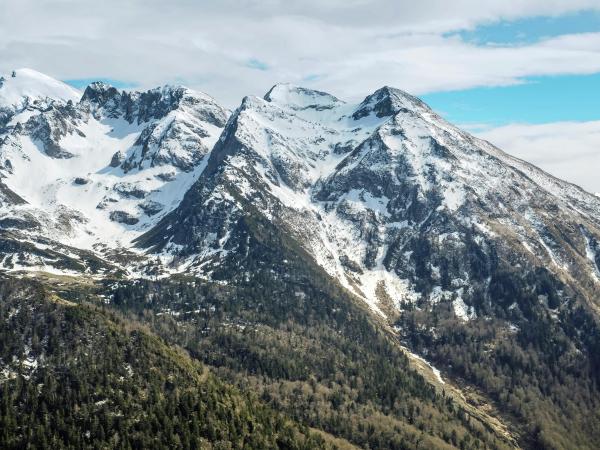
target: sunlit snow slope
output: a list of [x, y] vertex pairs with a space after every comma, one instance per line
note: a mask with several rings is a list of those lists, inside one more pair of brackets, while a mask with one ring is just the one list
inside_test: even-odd
[[[146, 92], [122, 92], [103, 83], [93, 83], [83, 94], [55, 80], [28, 69], [16, 70], [15, 76], [5, 75], [0, 90], [0, 106], [6, 115], [0, 130], [0, 181], [4, 189], [18, 195], [23, 201], [14, 202], [4, 201], [0, 210], [0, 220], [24, 239], [34, 242], [41, 237], [82, 249], [97, 250], [127, 247], [132, 239], [151, 226], [177, 205], [204, 167], [206, 157], [220, 133], [229, 113], [208, 96], [182, 87], [167, 86]], [[4, 255], [8, 265], [15, 265], [14, 257]], [[25, 258], [22, 264], [36, 263]], [[41, 266], [52, 262], [39, 260]]]

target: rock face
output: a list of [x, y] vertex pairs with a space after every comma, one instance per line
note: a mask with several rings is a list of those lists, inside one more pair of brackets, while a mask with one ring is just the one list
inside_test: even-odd
[[82, 103], [88, 105], [93, 116], [100, 121], [104, 118], [123, 119], [130, 124], [146, 125], [139, 134], [130, 152], [120, 158], [113, 156], [110, 165], [116, 164], [118, 159], [123, 159], [119, 166], [126, 172], [136, 169], [140, 170], [156, 166], [171, 165], [180, 170], [187, 172], [192, 171], [210, 150], [206, 143], [216, 131], [222, 129], [228, 117], [228, 112], [221, 107], [209, 96], [181, 87], [166, 86], [145, 92], [124, 92], [104, 83], [96, 82], [87, 87], [82, 98]]

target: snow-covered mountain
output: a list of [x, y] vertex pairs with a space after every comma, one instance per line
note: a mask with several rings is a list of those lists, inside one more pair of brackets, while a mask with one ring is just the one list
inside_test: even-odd
[[401, 310], [404, 303], [451, 301], [456, 315], [466, 321], [490, 302], [506, 301], [499, 286], [507, 275], [513, 289], [527, 289], [554, 306], [575, 297], [597, 295], [599, 286], [600, 201], [595, 196], [547, 174], [450, 125], [419, 100], [397, 89], [383, 87], [357, 105], [347, 104], [331, 95], [288, 85], [277, 85], [262, 99], [248, 96], [233, 114], [211, 154], [205, 171], [177, 208], [137, 242], [142, 247], [159, 254], [172, 269], [209, 276], [218, 267], [229, 264], [241, 265], [248, 237], [238, 226], [243, 217], [261, 215], [303, 248], [331, 276], [381, 314]]
[[77, 90], [63, 83], [45, 75], [30, 69], [18, 69], [9, 74], [0, 76], [0, 129], [17, 123], [26, 121], [28, 117], [35, 113], [47, 109], [53, 102], [75, 102], [79, 100], [80, 94]]
[[[3, 230], [18, 234], [21, 241], [29, 242], [37, 248], [47, 248], [48, 240], [79, 249], [98, 252], [101, 258], [104, 251], [129, 246], [132, 239], [149, 228], [178, 204], [186, 190], [192, 185], [204, 167], [206, 157], [221, 131], [230, 113], [208, 96], [182, 87], [165, 86], [145, 92], [123, 92], [103, 83], [93, 83], [82, 94], [62, 83], [28, 69], [15, 71], [15, 76], [5, 77], [0, 92], [1, 106], [6, 113], [0, 141], [0, 179], [4, 190], [20, 200], [4, 200], [0, 212]], [[8, 252], [2, 256], [6, 267], [37, 266], [52, 266], [52, 259]]]
[[[248, 216], [268, 221], [342, 286], [368, 303], [375, 312], [392, 316], [407, 304], [451, 302], [455, 315], [467, 321], [489, 304], [506, 300], [500, 293], [507, 289], [528, 290], [553, 307], [574, 298], [597, 296], [600, 288], [600, 198], [557, 179], [450, 125], [416, 97], [389, 87], [381, 88], [358, 104], [349, 104], [329, 94], [286, 84], [275, 85], [263, 98], [247, 97], [232, 115], [208, 96], [182, 87], [167, 86], [144, 92], [124, 92], [103, 83], [92, 83], [81, 96], [69, 87], [27, 69], [3, 80], [3, 110], [12, 112], [2, 131], [0, 167], [3, 235], [7, 243], [2, 265], [10, 269], [30, 267], [95, 271], [116, 268], [141, 274], [151, 264], [153, 273], [189, 272], [207, 278], [218, 276], [219, 267], [243, 267], [250, 236], [241, 223]], [[509, 304], [515, 311], [524, 305]]]

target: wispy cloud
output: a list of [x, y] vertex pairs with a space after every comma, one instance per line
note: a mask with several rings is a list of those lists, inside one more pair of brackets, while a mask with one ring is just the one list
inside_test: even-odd
[[590, 192], [596, 193], [600, 192], [600, 178], [597, 173], [600, 166], [600, 121], [590, 121], [586, 122], [559, 122], [536, 125], [522, 124], [514, 124], [495, 128], [476, 133], [480, 137], [489, 141], [511, 154], [534, 164], [558, 177], [579, 185]]
[[246, 65], [247, 67], [258, 70], [265, 71], [269, 69], [269, 65], [266, 63], [258, 59], [254, 58], [251, 58], [247, 60]]
[[304, 82], [314, 82], [319, 80], [325, 77], [325, 75], [323, 74], [307, 74], [303, 79]]

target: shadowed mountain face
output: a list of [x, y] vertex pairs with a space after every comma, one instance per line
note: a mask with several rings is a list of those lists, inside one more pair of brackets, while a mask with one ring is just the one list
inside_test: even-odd
[[[600, 291], [600, 199], [505, 153], [446, 122], [420, 100], [398, 89], [383, 87], [357, 104], [349, 104], [329, 94], [285, 84], [274, 86], [263, 98], [249, 97], [231, 114], [209, 97], [182, 87], [163, 87], [144, 92], [124, 92], [102, 83], [91, 84], [78, 101], [68, 97], [73, 93], [37, 75], [25, 84], [46, 83], [27, 94], [13, 87], [0, 128], [0, 263], [6, 270], [45, 271], [72, 275], [93, 274], [109, 304], [118, 301], [113, 288], [102, 282], [118, 276], [129, 299], [117, 305], [124, 314], [141, 314], [140, 304], [150, 309], [150, 324], [164, 338], [185, 347], [240, 386], [248, 382], [243, 373], [266, 377], [254, 381], [267, 390], [297, 380], [297, 369], [274, 370], [263, 348], [276, 336], [297, 337], [302, 344], [295, 357], [309, 368], [300, 379], [307, 381], [311, 372], [322, 384], [336, 379], [306, 355], [314, 339], [327, 339], [343, 328], [349, 343], [360, 326], [357, 356], [383, 335], [375, 359], [363, 358], [361, 364], [383, 364], [385, 353], [408, 347], [434, 364], [453, 385], [433, 376], [430, 383], [455, 395], [450, 396], [488, 428], [476, 444], [427, 427], [427, 434], [459, 448], [503, 447], [592, 448], [598, 437], [598, 384], [600, 339], [597, 326]], [[360, 446], [390, 448], [392, 440], [366, 438], [357, 427], [342, 430], [330, 416], [319, 428]], [[290, 395], [280, 398], [266, 397], [269, 403], [310, 427], [318, 422], [294, 407]], [[343, 379], [348, 381], [349, 348], [343, 339], [330, 350], [344, 364]], [[343, 305], [352, 305], [348, 316], [364, 315], [370, 322], [338, 321]], [[444, 419], [470, 437], [474, 429], [453, 414]], [[407, 419], [398, 408], [375, 402], [378, 413]], [[417, 390], [410, 394], [439, 412], [437, 399]], [[376, 394], [358, 389], [354, 402], [366, 408]], [[164, 332], [163, 315], [176, 314], [178, 331]], [[384, 391], [392, 389], [386, 381], [367, 371], [364, 375]], [[431, 366], [411, 355], [420, 373], [431, 373]], [[243, 331], [248, 325], [257, 333], [252, 341]], [[195, 279], [193, 290], [176, 280]], [[206, 330], [197, 335], [197, 322], [205, 321]], [[213, 296], [222, 300], [209, 306], [203, 302]], [[398, 358], [391, 366], [409, 371]], [[404, 429], [407, 442], [415, 436]], [[217, 330], [227, 327], [228, 338]], [[61, 92], [52, 99], [46, 92]], [[220, 311], [214, 319], [210, 307]]]

